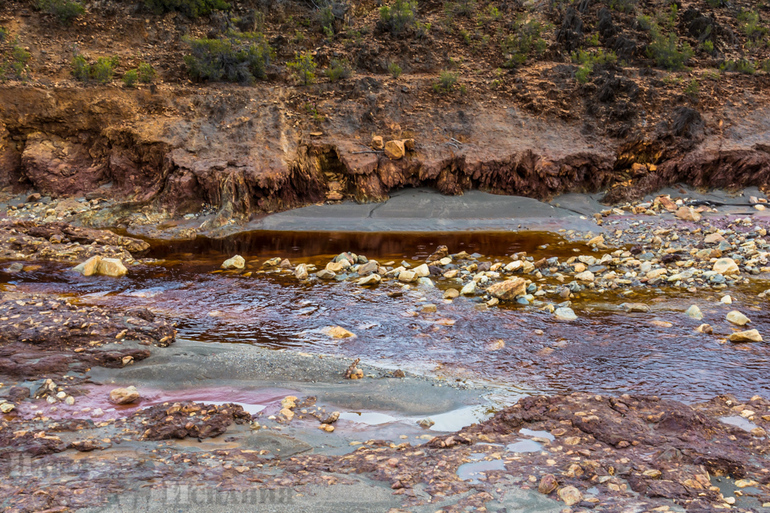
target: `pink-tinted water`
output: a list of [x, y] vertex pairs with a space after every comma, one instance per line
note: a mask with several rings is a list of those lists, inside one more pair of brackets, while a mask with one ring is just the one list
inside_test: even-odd
[[[720, 336], [700, 334], [693, 329], [702, 322], [713, 324], [715, 332], [727, 336], [733, 330], [723, 317], [736, 306], [752, 319], [752, 326], [770, 338], [770, 315], [755, 294], [766, 287], [764, 283], [727, 291], [737, 300], [731, 307], [718, 302], [724, 292], [706, 291], [691, 294], [680, 289], [651, 289], [626, 298], [621, 292], [582, 293], [572, 306], [580, 318], [574, 322], [557, 322], [552, 315], [531, 306], [480, 309], [473, 299], [460, 298], [446, 305], [439, 289], [410, 290], [395, 298], [388, 294], [400, 288], [394, 284], [366, 290], [351, 283], [300, 284], [290, 274], [258, 273], [265, 258], [276, 256], [323, 265], [338, 251], [349, 250], [383, 261], [422, 260], [440, 244], [447, 244], [451, 251], [478, 252], [493, 261], [515, 251], [527, 251], [539, 258], [591, 252], [588, 248], [545, 234], [440, 234], [408, 235], [292, 234], [283, 236], [265, 233], [241, 240], [156, 246], [154, 256], [166, 258], [163, 264], [132, 267], [128, 277], [115, 279], [78, 276], [59, 264], [50, 264], [37, 271], [3, 276], [22, 290], [75, 294], [85, 302], [149, 307], [179, 320], [179, 337], [197, 340], [248, 344], [361, 357], [369, 361], [386, 360], [405, 368], [428, 368], [453, 379], [478, 377], [502, 384], [521, 385], [545, 391], [592, 391], [604, 393], [645, 393], [691, 401], [702, 400], [727, 392], [744, 398], [755, 394], [770, 395], [770, 344], [719, 344]], [[245, 257], [254, 273], [249, 277], [216, 272], [222, 261], [237, 252]], [[341, 341], [328, 338], [319, 329], [336, 324], [355, 333], [358, 337]], [[618, 305], [628, 301], [649, 303], [652, 312], [627, 315]], [[695, 322], [682, 313], [692, 304], [698, 304], [707, 318]], [[437, 313], [414, 313], [423, 301], [438, 305]], [[503, 340], [504, 348], [491, 352], [489, 342]], [[658, 321], [671, 322], [671, 327], [662, 327]]]

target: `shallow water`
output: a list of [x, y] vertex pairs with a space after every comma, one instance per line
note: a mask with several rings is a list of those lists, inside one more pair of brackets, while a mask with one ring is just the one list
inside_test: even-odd
[[[4, 272], [8, 265], [0, 265], [0, 280], [23, 290], [72, 294], [85, 303], [149, 307], [179, 320], [179, 337], [205, 341], [245, 343], [349, 356], [414, 370], [428, 370], [451, 379], [480, 379], [547, 392], [580, 390], [615, 394], [646, 393], [693, 402], [730, 392], [743, 399], [755, 394], [770, 395], [770, 344], [719, 344], [720, 339], [732, 332], [724, 314], [736, 308], [744, 312], [761, 333], [770, 334], [770, 315], [755, 295], [766, 286], [691, 294], [680, 289], [649, 289], [628, 295], [626, 290], [582, 293], [571, 305], [580, 318], [574, 322], [560, 322], [536, 307], [518, 305], [486, 309], [475, 299], [459, 298], [450, 303], [442, 301], [440, 289], [411, 289], [396, 297], [388, 294], [401, 288], [390, 284], [366, 291], [352, 283], [299, 284], [290, 273], [262, 272], [260, 265], [267, 257], [289, 257], [292, 263], [309, 262], [322, 267], [334, 254], [347, 249], [384, 262], [405, 260], [415, 263], [425, 259], [439, 244], [447, 244], [452, 252], [483, 253], [484, 259], [505, 261], [512, 252], [526, 251], [537, 258], [591, 253], [588, 247], [548, 234], [335, 234], [261, 233], [223, 241], [201, 241], [156, 245], [149, 256], [166, 259], [163, 264], [134, 266], [126, 278], [81, 277], [62, 264], [44, 264], [40, 269], [14, 274]], [[217, 271], [220, 263], [237, 251], [246, 258], [251, 277]], [[337, 324], [357, 334], [357, 338], [340, 340], [329, 339], [320, 329]], [[618, 306], [625, 302], [645, 302], [652, 310], [643, 314], [627, 314]], [[682, 313], [692, 304], [698, 304], [706, 317], [695, 322]], [[708, 321], [722, 337], [697, 333], [693, 328]], [[416, 313], [420, 304], [427, 302], [437, 305], [437, 313]], [[723, 293], [731, 293], [736, 303], [728, 306], [718, 302]], [[489, 342], [503, 340], [502, 349], [489, 351]], [[662, 327], [658, 321], [671, 322], [671, 327]]]

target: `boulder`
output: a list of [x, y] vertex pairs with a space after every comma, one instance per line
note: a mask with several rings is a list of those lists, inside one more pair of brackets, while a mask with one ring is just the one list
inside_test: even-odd
[[682, 206], [675, 212], [675, 216], [680, 219], [686, 221], [691, 221], [695, 222], [701, 219], [701, 215], [697, 212], [691, 207]]
[[763, 338], [755, 328], [751, 330], [741, 331], [735, 332], [730, 335], [729, 340], [733, 342], [762, 342]]
[[112, 390], [109, 395], [109, 400], [114, 404], [120, 405], [133, 403], [140, 399], [140, 395], [137, 390], [134, 386], [123, 388], [117, 388]]
[[513, 300], [518, 296], [526, 294], [526, 280], [519, 277], [514, 277], [514, 278], [498, 283], [491, 285], [487, 290], [491, 295], [501, 300]]
[[751, 322], [744, 314], [736, 310], [733, 310], [726, 315], [726, 320], [731, 323], [738, 326], [743, 326]]
[[717, 273], [724, 275], [729, 274], [738, 274], [740, 271], [735, 261], [731, 258], [719, 258], [714, 264], [712, 270]]
[[567, 486], [558, 490], [558, 495], [561, 500], [568, 506], [572, 506], [579, 503], [584, 499], [581, 493], [576, 487], [572, 486]]
[[472, 281], [467, 284], [463, 286], [460, 292], [463, 295], [474, 295], [476, 292], [476, 282]]
[[576, 320], [577, 316], [571, 308], [567, 307], [560, 307], [562, 308], [557, 308], [554, 312], [555, 317], [559, 320], [570, 321]]
[[295, 277], [299, 280], [305, 280], [307, 279], [309, 274], [307, 269], [307, 265], [305, 264], [299, 264], [295, 269], [294, 273]]
[[324, 270], [319, 271], [316, 273], [316, 277], [322, 280], [331, 280], [335, 278], [336, 277], [336, 273], [327, 269], [322, 269]]
[[645, 304], [641, 303], [624, 303], [621, 305], [627, 313], [644, 313], [649, 312], [649, 306]]
[[370, 286], [379, 284], [381, 281], [381, 275], [374, 273], [361, 278], [358, 280], [357, 284], [361, 286]]
[[239, 269], [245, 269], [245, 260], [241, 255], [236, 255], [229, 259], [228, 259], [222, 263], [221, 268], [226, 270]]
[[384, 152], [387, 157], [392, 160], [398, 160], [404, 157], [406, 150], [403, 141], [397, 140], [391, 140], [386, 143], [384, 147]]
[[415, 272], [411, 270], [404, 270], [399, 273], [398, 278], [399, 282], [409, 283], [415, 281], [417, 277]]
[[549, 494], [555, 490], [558, 486], [558, 483], [554, 475], [550, 474], [547, 474], [542, 477], [538, 486], [538, 491], [543, 494]]
[[97, 269], [98, 274], [106, 276], [117, 277], [121, 277], [127, 274], [128, 271], [120, 259], [112, 258], [102, 258], [99, 263]]
[[413, 269], [413, 270], [418, 278], [421, 277], [426, 277], [430, 275], [430, 271], [428, 265], [426, 264], [421, 264]]
[[685, 314], [692, 318], [696, 320], [701, 320], [703, 319], [703, 315], [700, 309], [697, 305], [691, 305], [685, 312]]
[[102, 257], [97, 255], [90, 258], [78, 265], [71, 269], [85, 276], [90, 276], [94, 275], [98, 273], [98, 267]]

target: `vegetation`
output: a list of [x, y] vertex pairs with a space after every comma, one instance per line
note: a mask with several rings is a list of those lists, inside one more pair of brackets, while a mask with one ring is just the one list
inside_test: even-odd
[[433, 84], [433, 88], [434, 92], [446, 94], [452, 92], [458, 82], [459, 76], [458, 74], [446, 70], [441, 72], [439, 78], [437, 82]]
[[684, 68], [686, 62], [693, 56], [694, 52], [688, 43], [679, 44], [678, 38], [674, 32], [665, 34], [658, 25], [653, 25], [651, 32], [651, 41], [646, 50], [648, 57], [653, 58], [656, 62], [658, 66], [668, 70], [680, 70]]
[[323, 72], [331, 82], [349, 78], [354, 73], [348, 61], [344, 59], [340, 60], [336, 59], [332, 59], [329, 67]]
[[131, 69], [126, 72], [123, 76], [122, 80], [125, 86], [131, 88], [135, 86], [138, 81], [138, 73], [136, 69]]
[[510, 68], [522, 65], [531, 57], [541, 57], [547, 46], [545, 40], [541, 37], [543, 32], [547, 27], [535, 20], [524, 21], [523, 19], [519, 19], [515, 25], [515, 34], [508, 36], [502, 43], [502, 50], [506, 60], [504, 67]]
[[317, 67], [312, 55], [309, 51], [301, 53], [295, 53], [295, 61], [287, 62], [287, 66], [293, 71], [293, 76], [297, 83], [303, 85], [307, 85], [312, 84], [315, 80], [315, 71]]
[[575, 75], [576, 79], [581, 83], [586, 83], [589, 77], [594, 71], [596, 67], [617, 63], [617, 57], [615, 53], [611, 51], [607, 52], [601, 49], [591, 53], [581, 50], [572, 53], [571, 57], [574, 62], [580, 65]]
[[73, 58], [72, 67], [73, 76], [78, 80], [82, 82], [94, 81], [98, 83], [105, 84], [109, 83], [113, 79], [114, 69], [118, 64], [118, 59], [116, 56], [110, 57], [101, 57], [97, 59], [95, 63], [91, 64], [83, 56], [78, 54]]
[[156, 72], [150, 64], [146, 63], [140, 63], [137, 70], [138, 76], [138, 80], [143, 83], [147, 84], [152, 82], [156, 76]]
[[728, 60], [724, 62], [720, 65], [720, 71], [735, 72], [752, 75], [756, 72], [756, 67], [755, 63], [749, 60], [745, 59], [740, 59], [738, 60]]
[[8, 36], [8, 29], [0, 26], [0, 43], [5, 42]]
[[383, 29], [390, 32], [394, 35], [399, 35], [415, 26], [417, 6], [417, 0], [396, 0], [392, 6], [384, 6], [380, 8], [380, 24]]
[[251, 83], [256, 79], [264, 79], [273, 52], [262, 33], [243, 33], [230, 31], [226, 37], [215, 39], [185, 39], [191, 51], [184, 59], [189, 74], [193, 79], [201, 81], [223, 81], [243, 83]]
[[698, 98], [700, 91], [700, 84], [697, 79], [692, 79], [684, 89], [684, 94], [694, 100]]
[[402, 72], [402, 68], [395, 62], [391, 62], [388, 66], [388, 72], [390, 73], [392, 77], [397, 79], [397, 78], [401, 76]]
[[85, 13], [85, 9], [79, 2], [70, 0], [37, 0], [35, 5], [37, 9], [56, 16], [59, 21], [66, 24], [71, 22], [76, 18], [84, 14]]
[[191, 18], [207, 15], [218, 10], [228, 10], [231, 6], [223, 0], [144, 0], [145, 6], [157, 13], [174, 12], [180, 12]]
[[466, 17], [471, 18], [476, 9], [476, 4], [475, 0], [457, 0], [446, 3], [444, 8], [446, 16], [451, 19], [451, 18], [463, 16]]
[[747, 47], [759, 46], [763, 44], [767, 44], [768, 28], [763, 26], [760, 21], [758, 13], [754, 11], [743, 11], [738, 16], [740, 27], [749, 40], [747, 43]]

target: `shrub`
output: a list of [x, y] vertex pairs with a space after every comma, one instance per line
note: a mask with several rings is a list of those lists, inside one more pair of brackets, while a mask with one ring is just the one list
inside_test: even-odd
[[63, 23], [69, 23], [79, 16], [85, 13], [85, 9], [81, 4], [76, 1], [66, 0], [37, 0], [35, 6], [40, 10], [55, 16]]
[[652, 39], [646, 50], [648, 57], [652, 58], [656, 61], [657, 65], [669, 70], [678, 70], [683, 69], [686, 62], [692, 57], [694, 53], [690, 45], [686, 42], [680, 46], [676, 34], [672, 32], [666, 36], [657, 25], [653, 25], [651, 32]]
[[464, 16], [470, 18], [476, 9], [476, 4], [475, 0], [457, 0], [446, 4], [445, 5], [445, 14], [450, 19], [456, 16]]
[[720, 71], [736, 72], [750, 75], [756, 73], [756, 65], [752, 61], [745, 59], [740, 59], [736, 61], [734, 60], [728, 60], [724, 62], [720, 65]]
[[150, 83], [155, 79], [156, 73], [154, 69], [150, 64], [146, 63], [140, 63], [137, 70], [138, 76], [138, 80], [143, 83]]
[[389, 31], [394, 35], [398, 35], [411, 28], [415, 25], [415, 21], [417, 8], [417, 0], [396, 0], [392, 6], [384, 6], [380, 8], [380, 23], [383, 29]]
[[117, 57], [100, 57], [91, 68], [91, 77], [97, 82], [103, 84], [109, 83], [113, 79], [114, 69], [118, 63]]
[[12, 50], [11, 57], [8, 65], [15, 78], [22, 79], [27, 65], [31, 57], [30, 53], [20, 46], [14, 46]]
[[713, 54], [715, 49], [714, 44], [711, 40], [707, 40], [703, 42], [701, 46], [702, 50], [708, 54]]
[[402, 73], [402, 68], [395, 62], [391, 62], [388, 66], [388, 72], [390, 73], [393, 78], [397, 79]]
[[87, 82], [90, 78], [91, 73], [91, 69], [90, 65], [86, 59], [81, 55], [77, 55], [73, 58], [72, 67], [72, 73], [76, 80], [83, 82]]
[[743, 11], [738, 16], [738, 20], [740, 23], [740, 28], [751, 41], [756, 41], [768, 35], [768, 29], [761, 24], [758, 13], [753, 11]]
[[192, 52], [184, 57], [188, 72], [192, 78], [197, 80], [226, 81], [233, 82], [250, 83], [257, 79], [266, 78], [266, 68], [269, 64], [272, 52], [263, 35], [259, 33], [246, 33], [230, 32], [227, 37], [219, 39], [186, 39]]
[[4, 27], [0, 27], [0, 43], [4, 42], [7, 39], [8, 35], [8, 29]]
[[331, 82], [334, 82], [339, 80], [348, 78], [352, 75], [353, 71], [348, 61], [344, 59], [343, 60], [333, 59], [332, 60], [329, 67], [324, 72]]
[[295, 53], [295, 60], [291, 62], [287, 62], [287, 66], [293, 71], [293, 75], [295, 79], [299, 84], [306, 85], [312, 84], [315, 79], [315, 71], [317, 66], [313, 59], [312, 54], [308, 51], [301, 53]]
[[652, 30], [653, 22], [651, 16], [647, 15], [639, 15], [636, 19], [637, 24], [640, 29], [646, 31]]
[[626, 13], [632, 12], [635, 8], [636, 4], [636, 0], [609, 0], [608, 4], [610, 8], [619, 12]]
[[138, 72], [134, 69], [129, 70], [123, 75], [122, 80], [125, 86], [131, 88], [135, 86], [138, 81]]
[[766, 59], [768, 60], [764, 60], [760, 65], [760, 69], [765, 72], [768, 73], [770, 73], [770, 59]]
[[540, 36], [546, 27], [539, 22], [533, 20], [525, 22], [522, 20], [517, 20], [515, 27], [516, 33], [507, 37], [502, 43], [502, 50], [506, 60], [504, 67], [512, 68], [525, 63], [530, 56], [540, 57], [546, 49], [546, 41]]
[[454, 88], [459, 78], [458, 74], [446, 70], [441, 72], [439, 78], [438, 82], [433, 84], [433, 90], [438, 93], [447, 93], [451, 92]]
[[693, 100], [697, 99], [700, 91], [700, 85], [697, 79], [692, 79], [689, 83], [684, 90], [684, 94], [693, 99]]
[[591, 53], [581, 50], [572, 53], [571, 57], [574, 62], [580, 65], [575, 75], [576, 79], [581, 83], [586, 83], [589, 77], [594, 71], [596, 67], [611, 64], [617, 63], [617, 56], [613, 51], [606, 52], [600, 48], [598, 51]]
[[216, 10], [228, 10], [231, 6], [223, 0], [144, 0], [144, 3], [147, 8], [151, 9], [157, 13], [172, 12], [180, 12], [191, 18], [207, 15]]
[[318, 21], [322, 32], [326, 32], [330, 30], [333, 35], [333, 26], [335, 18], [333, 11], [330, 5], [319, 9], [318, 14]]

